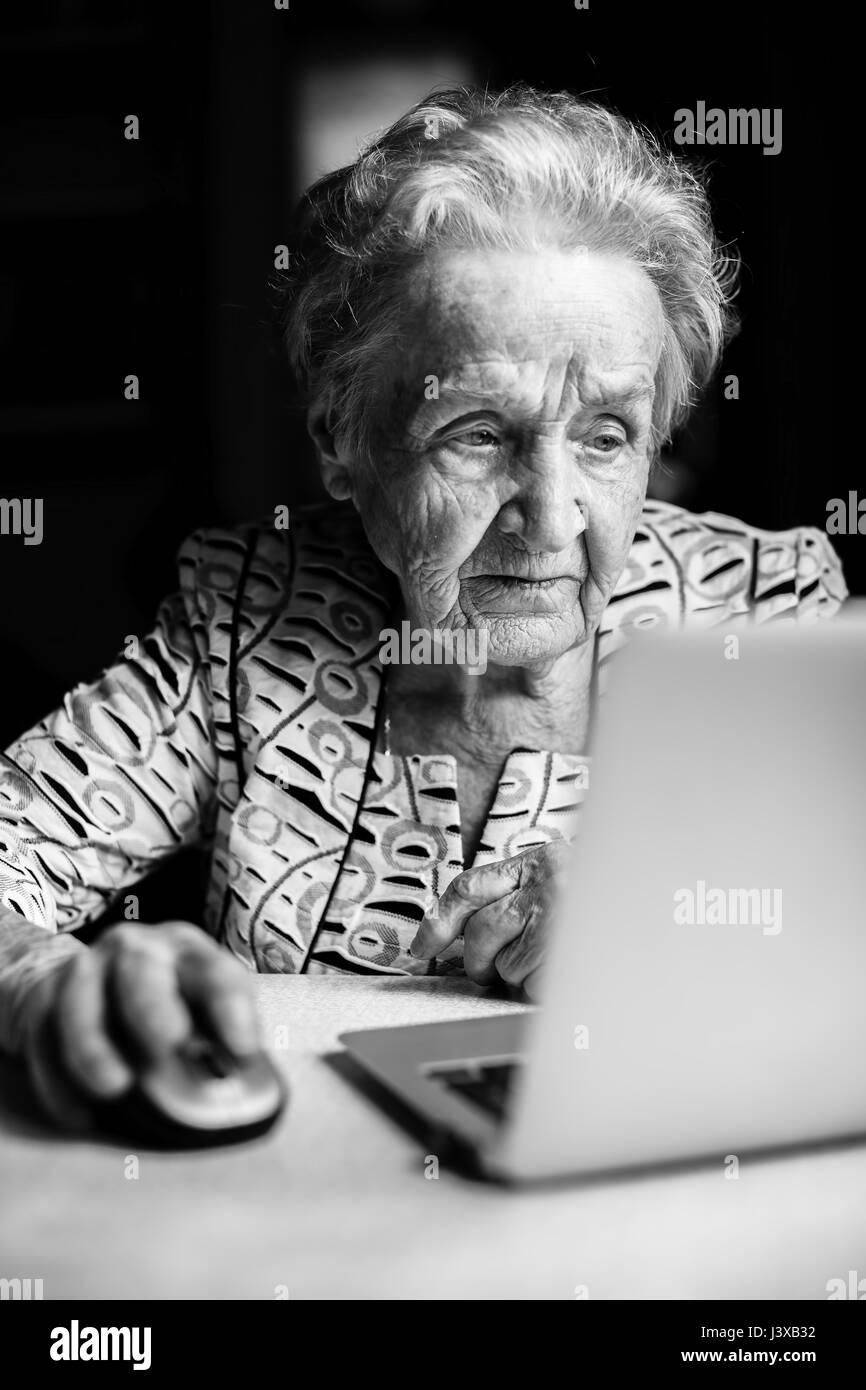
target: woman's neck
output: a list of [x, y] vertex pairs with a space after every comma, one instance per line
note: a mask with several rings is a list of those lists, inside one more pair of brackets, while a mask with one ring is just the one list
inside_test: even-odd
[[496, 764], [515, 746], [576, 753], [584, 750], [588, 729], [594, 656], [593, 639], [549, 662], [529, 667], [488, 665], [484, 673], [473, 673], [463, 665], [395, 665], [387, 668], [386, 698], [391, 752], [405, 754], [417, 752], [448, 753]]

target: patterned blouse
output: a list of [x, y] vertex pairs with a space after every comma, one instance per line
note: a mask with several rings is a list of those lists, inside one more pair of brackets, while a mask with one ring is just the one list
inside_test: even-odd
[[[327, 503], [294, 513], [288, 531], [270, 525], [195, 533], [179, 552], [180, 591], [162, 605], [152, 634], [133, 642], [96, 683], [75, 688], [59, 708], [8, 749], [0, 776], [0, 1013], [3, 1005], [3, 924], [67, 933], [99, 915], [166, 856], [196, 841], [205, 847], [210, 862], [203, 925], [253, 971], [268, 972], [440, 973], [461, 968], [460, 941], [435, 962], [414, 961], [407, 950], [426, 908], [464, 867], [455, 759], [426, 753], [397, 758], [377, 750], [383, 679], [379, 635], [392, 614], [393, 579], [377, 564], [352, 507]], [[847, 593], [838, 560], [824, 533], [806, 527], [771, 534], [718, 514], [695, 515], [667, 503], [648, 502], [596, 640], [597, 692], [602, 694], [619, 649], [635, 629], [668, 624], [731, 628], [744, 621], [809, 620], [836, 612]], [[588, 782], [589, 757], [516, 748], [507, 758], [474, 862], [481, 863], [575, 833]]]

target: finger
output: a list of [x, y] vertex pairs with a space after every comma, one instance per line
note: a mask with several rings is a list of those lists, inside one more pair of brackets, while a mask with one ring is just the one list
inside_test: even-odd
[[92, 1116], [85, 1099], [77, 1091], [64, 1072], [59, 1046], [51, 1020], [47, 1020], [34, 1034], [27, 1055], [27, 1065], [31, 1085], [41, 1109], [50, 1120], [66, 1129], [84, 1131], [92, 1127]]
[[136, 940], [132, 943], [126, 941], [118, 946], [109, 964], [110, 994], [117, 1022], [133, 1046], [149, 1061], [158, 1061], [181, 1046], [192, 1033], [193, 1022], [179, 987], [177, 953], [162, 941]]
[[107, 963], [104, 955], [89, 950], [74, 959], [59, 986], [55, 1013], [58, 1043], [65, 1066], [73, 1081], [93, 1096], [106, 1098], [119, 1095], [133, 1084], [134, 1076], [132, 1069], [107, 1033]]
[[541, 996], [541, 992], [543, 988], [544, 973], [542, 969], [535, 969], [529, 975], [525, 977], [522, 983], [523, 990], [528, 999], [534, 1002], [538, 1002]]
[[241, 1057], [253, 1054], [262, 1047], [255, 999], [250, 981], [241, 968], [230, 957], [221, 955], [216, 947], [208, 943], [206, 951], [193, 950], [183, 956], [179, 964], [180, 989], [199, 1017], [203, 1016], [215, 1036], [235, 1055]]
[[479, 984], [493, 984], [499, 977], [496, 962], [502, 951], [519, 942], [525, 926], [518, 893], [512, 893], [509, 897], [487, 905], [473, 914], [465, 924], [463, 953], [464, 969], [468, 977]]
[[473, 913], [513, 891], [520, 879], [522, 855], [469, 869], [456, 877], [439, 900], [438, 908], [427, 914], [410, 946], [410, 954], [419, 959], [429, 959], [438, 954], [465, 932], [465, 923]]
[[495, 969], [501, 979], [508, 984], [526, 988], [526, 981], [540, 966], [544, 958], [544, 936], [537, 899], [531, 899], [529, 893], [525, 891], [515, 895], [514, 911], [524, 926], [522, 931], [500, 950], [495, 959]]

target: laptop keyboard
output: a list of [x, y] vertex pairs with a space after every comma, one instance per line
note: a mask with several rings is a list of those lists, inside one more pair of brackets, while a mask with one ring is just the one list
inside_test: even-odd
[[427, 1075], [463, 1097], [471, 1101], [498, 1119], [502, 1119], [506, 1113], [515, 1076], [522, 1065], [521, 1061], [493, 1062], [479, 1062], [430, 1068]]

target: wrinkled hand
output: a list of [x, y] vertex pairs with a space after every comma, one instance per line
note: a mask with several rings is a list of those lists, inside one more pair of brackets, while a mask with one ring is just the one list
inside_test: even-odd
[[464, 968], [467, 976], [479, 984], [492, 984], [499, 979], [512, 986], [521, 986], [530, 998], [536, 998], [539, 970], [543, 957], [550, 920], [572, 858], [571, 848], [561, 840], [531, 849], [505, 860], [469, 869], [454, 879], [440, 899], [436, 915], [427, 914], [410, 948], [413, 956], [428, 960], [439, 954], [459, 936], [464, 937]]
[[131, 1087], [142, 1070], [182, 1045], [195, 1028], [216, 1037], [236, 1056], [248, 1055], [259, 1048], [259, 1033], [252, 984], [245, 970], [201, 929], [187, 922], [169, 922], [158, 925], [119, 925], [108, 929], [92, 947], [79, 953], [35, 984], [25, 1005], [24, 1059], [40, 1105], [59, 1125], [85, 1129], [91, 1120], [90, 1105], [95, 1100], [116, 1098]]

